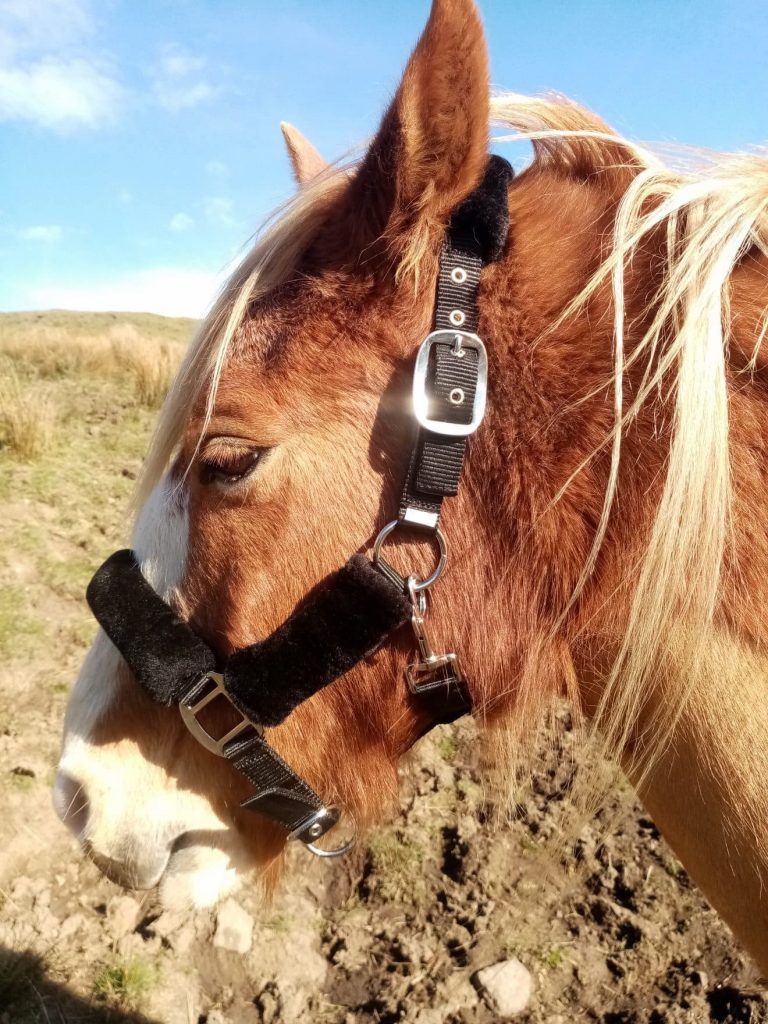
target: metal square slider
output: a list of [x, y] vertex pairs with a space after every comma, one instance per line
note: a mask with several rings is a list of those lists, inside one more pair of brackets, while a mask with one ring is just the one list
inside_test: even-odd
[[[227, 744], [238, 738], [243, 738], [246, 731], [250, 729], [259, 735], [263, 735], [263, 728], [249, 721], [232, 702], [225, 685], [222, 673], [211, 671], [204, 675], [185, 696], [179, 706], [181, 717], [188, 729], [201, 745], [218, 756], [225, 757]], [[218, 699], [224, 700], [238, 720], [224, 734], [218, 737], [214, 736], [203, 726], [198, 717], [202, 710]]]
[[[419, 348], [414, 368], [412, 401], [415, 418], [422, 428], [438, 435], [461, 437], [470, 435], [476, 431], [482, 421], [486, 407], [488, 368], [487, 353], [483, 342], [479, 336], [473, 333], [454, 329], [442, 329], [431, 332]], [[458, 359], [463, 358], [467, 349], [477, 351], [477, 377], [471, 418], [469, 423], [456, 423], [429, 418], [429, 398], [427, 383], [431, 350], [438, 343], [452, 346], [452, 353]]]

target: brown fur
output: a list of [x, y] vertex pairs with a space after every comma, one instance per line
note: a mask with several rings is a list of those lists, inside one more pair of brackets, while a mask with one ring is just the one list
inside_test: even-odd
[[[372, 147], [291, 281], [255, 305], [235, 341], [218, 390], [212, 421], [205, 424], [204, 395], [190, 419], [175, 473], [185, 475], [190, 511], [190, 550], [182, 604], [197, 629], [224, 653], [274, 630], [311, 586], [372, 540], [395, 510], [408, 450], [407, 396], [414, 352], [431, 325], [438, 248], [450, 210], [474, 188], [487, 154], [488, 62], [477, 11], [470, 0], [435, 0], [430, 20]], [[587, 145], [569, 168], [540, 162], [516, 179], [510, 193], [511, 232], [506, 253], [482, 278], [480, 331], [489, 351], [491, 392], [486, 424], [470, 444], [466, 476], [459, 497], [447, 503], [443, 524], [451, 546], [450, 569], [435, 592], [434, 630], [441, 643], [460, 652], [479, 719], [497, 722], [523, 709], [529, 719], [556, 695], [572, 692], [576, 672], [584, 685], [578, 698], [587, 714], [593, 709], [603, 665], [625, 626], [632, 568], [646, 539], [668, 452], [671, 384], [646, 405], [626, 435], [616, 509], [594, 576], [564, 621], [560, 620], [587, 557], [601, 511], [608, 473], [607, 454], [588, 459], [612, 431], [612, 411], [603, 385], [612, 377], [613, 318], [610, 288], [598, 289], [581, 315], [560, 323], [561, 311], [585, 286], [604, 258], [617, 202], [633, 170], [623, 151], [618, 162], [590, 163]], [[396, 764], [422, 730], [423, 713], [404, 685], [404, 668], [413, 646], [405, 635], [301, 707], [269, 739], [327, 800], [339, 802], [362, 823], [373, 821], [397, 798]], [[730, 390], [735, 507], [720, 619], [745, 644], [765, 648], [768, 593], [768, 542], [764, 528], [767, 436], [765, 363], [751, 375], [743, 369], [753, 350], [755, 323], [768, 303], [766, 260], [753, 253], [734, 274]], [[203, 483], [199, 463], [211, 438], [235, 448], [234, 439], [269, 450], [250, 482], [228, 490]], [[630, 353], [659, 287], [662, 236], [637, 258], [629, 283]], [[176, 735], [174, 764], [212, 762], [176, 722], [169, 723]], [[243, 787], [220, 775], [195, 784], [233, 805]], [[395, 555], [399, 565], [418, 572], [430, 562], [422, 546], [409, 542]], [[389, 273], [401, 261], [420, 270], [418, 277]], [[628, 396], [646, 368], [635, 364], [628, 373]], [[255, 829], [247, 815], [231, 811], [240, 829]]]

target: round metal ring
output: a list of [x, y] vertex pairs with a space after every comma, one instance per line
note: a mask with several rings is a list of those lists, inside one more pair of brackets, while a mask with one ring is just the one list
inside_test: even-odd
[[[439, 548], [439, 557], [437, 565], [431, 574], [423, 580], [419, 580], [414, 577], [408, 577], [413, 579], [413, 591], [418, 592], [427, 589], [434, 585], [443, 573], [447, 560], [447, 542], [439, 527], [435, 527], [434, 532], [428, 535], [430, 540], [436, 540]], [[411, 525], [398, 520], [394, 520], [386, 525], [380, 532], [375, 541], [373, 551], [373, 563], [382, 563], [389, 565], [381, 555], [381, 549], [388, 536], [399, 527], [405, 527]]]
[[330, 849], [324, 849], [311, 843], [306, 843], [304, 847], [314, 855], [320, 858], [331, 858], [341, 856], [347, 853], [353, 848], [357, 841], [358, 835], [357, 827], [354, 825], [352, 834], [350, 838], [341, 843], [338, 847]]

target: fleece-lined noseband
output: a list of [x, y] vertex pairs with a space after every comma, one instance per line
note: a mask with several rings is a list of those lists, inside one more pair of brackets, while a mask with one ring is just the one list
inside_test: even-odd
[[[429, 714], [430, 726], [449, 722], [472, 710], [456, 655], [433, 653], [425, 628], [428, 591], [444, 571], [448, 549], [438, 522], [444, 497], [457, 494], [468, 437], [477, 429], [484, 415], [488, 374], [486, 350], [478, 334], [477, 294], [482, 268], [500, 256], [508, 234], [507, 192], [513, 169], [501, 157], [491, 156], [479, 188], [453, 213], [440, 259], [433, 329], [417, 351], [413, 381], [414, 438], [397, 517], [382, 529], [374, 545], [373, 561], [357, 553], [345, 566], [319, 583], [275, 633], [222, 659], [148, 584], [132, 551], [117, 551], [99, 568], [87, 588], [87, 599], [96, 619], [124, 658], [138, 683], [157, 704], [178, 705], [184, 722], [201, 745], [232, 763], [252, 784], [254, 792], [240, 805], [272, 818], [319, 856], [333, 856], [347, 851], [350, 841], [330, 851], [316, 847], [315, 842], [339, 821], [340, 810], [327, 804], [273, 751], [262, 731], [280, 724], [298, 705], [366, 659], [410, 619], [421, 658], [407, 668], [409, 692]], [[399, 575], [381, 555], [388, 536], [402, 529], [415, 530], [423, 539], [437, 541], [440, 561], [425, 580]], [[206, 708], [220, 699], [231, 705], [232, 725], [222, 736], [208, 732]]]

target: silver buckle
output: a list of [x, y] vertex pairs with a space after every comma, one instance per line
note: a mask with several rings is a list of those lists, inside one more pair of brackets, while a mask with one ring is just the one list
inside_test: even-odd
[[[431, 332], [419, 348], [414, 369], [412, 397], [413, 412], [417, 421], [423, 429], [440, 435], [458, 437], [467, 436], [475, 432], [482, 421], [486, 406], [488, 370], [487, 353], [483, 342], [477, 334], [455, 329], [442, 329]], [[454, 355], [458, 358], [463, 357], [465, 349], [475, 349], [478, 353], [477, 378], [471, 420], [468, 424], [452, 423], [441, 420], [430, 419], [428, 412], [429, 398], [427, 392], [427, 376], [431, 349], [438, 342], [452, 344]]]
[[[203, 747], [221, 757], [226, 756], [224, 749], [226, 745], [250, 728], [263, 736], [263, 728], [249, 721], [232, 702], [224, 685], [223, 674], [218, 672], [208, 672], [197, 682], [196, 687], [205, 681], [211, 682], [211, 688], [201, 697], [192, 704], [180, 703], [179, 707], [182, 719], [190, 732]], [[221, 737], [214, 737], [198, 722], [197, 714], [219, 697], [223, 698], [242, 719]]]

